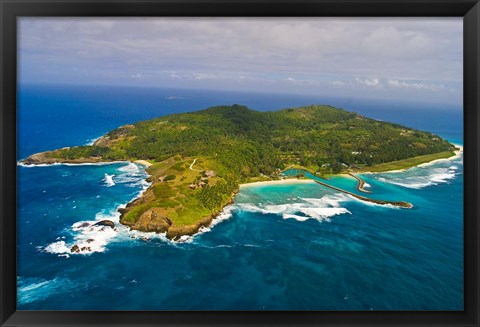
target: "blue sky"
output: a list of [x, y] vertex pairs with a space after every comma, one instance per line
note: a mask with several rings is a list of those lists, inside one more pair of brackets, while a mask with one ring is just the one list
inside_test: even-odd
[[402, 100], [462, 105], [463, 80], [463, 27], [461, 18], [150, 18], [21, 18], [19, 25], [19, 74], [21, 83], [60, 84], [115, 85], [276, 92], [314, 95]]

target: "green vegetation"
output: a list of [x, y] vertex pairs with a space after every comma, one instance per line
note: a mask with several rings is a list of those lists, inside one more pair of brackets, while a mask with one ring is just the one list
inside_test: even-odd
[[[58, 161], [79, 162], [105, 160], [147, 160], [154, 165], [147, 169], [153, 182], [149, 190], [139, 199], [126, 208], [122, 215], [122, 221], [133, 228], [150, 231], [160, 231], [159, 226], [168, 222], [166, 227], [171, 237], [191, 233], [205, 217], [212, 217], [228, 203], [241, 182], [276, 179], [281, 171], [288, 167], [302, 168], [324, 176], [348, 170], [360, 170], [379, 171], [407, 168], [424, 162], [453, 155], [454, 146], [434, 134], [367, 118], [358, 114], [329, 106], [316, 105], [270, 112], [259, 112], [240, 105], [214, 107], [195, 112], [171, 115], [117, 128], [96, 141], [94, 145], [68, 148], [37, 154], [26, 159], [26, 163], [33, 163]], [[195, 226], [192, 230], [180, 229], [186, 226]], [[197, 159], [192, 168], [193, 159]]]
[[452, 151], [447, 151], [439, 153], [421, 156], [408, 159], [401, 160], [377, 165], [376, 166], [366, 167], [358, 171], [381, 172], [386, 171], [399, 170], [408, 168], [419, 165], [423, 163], [429, 162], [434, 160], [448, 158], [456, 154]]
[[[282, 169], [288, 165], [295, 164], [325, 173], [339, 173], [347, 167], [358, 166], [369, 166], [452, 150], [453, 146], [446, 141], [433, 134], [412, 129], [396, 124], [373, 120], [354, 113], [328, 106], [313, 106], [270, 112], [258, 112], [239, 105], [214, 107], [196, 112], [171, 115], [119, 128], [109, 133], [93, 146], [76, 147], [57, 151], [53, 155], [65, 159], [96, 156], [111, 160], [122, 160], [134, 158], [153, 160], [159, 162], [175, 155], [184, 157], [203, 156], [214, 157], [228, 169], [243, 178], [272, 174], [277, 168]], [[172, 169], [180, 172], [189, 167], [177, 163]]]
[[172, 180], [173, 180], [177, 177], [174, 175], [169, 175], [165, 176], [163, 180], [164, 182]]

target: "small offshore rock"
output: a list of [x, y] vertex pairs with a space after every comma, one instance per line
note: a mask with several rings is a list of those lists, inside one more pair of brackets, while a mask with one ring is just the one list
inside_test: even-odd
[[112, 228], [113, 230], [115, 226], [114, 222], [113, 222], [109, 220], [102, 220], [94, 224], [94, 226], [107, 226]]
[[80, 251], [80, 250], [79, 246], [75, 244], [74, 247], [73, 245], [70, 251], [73, 253], [79, 253]]

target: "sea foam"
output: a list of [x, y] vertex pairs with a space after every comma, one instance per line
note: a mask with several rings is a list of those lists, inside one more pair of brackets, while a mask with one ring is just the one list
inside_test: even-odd
[[103, 179], [107, 187], [111, 187], [115, 185], [115, 181], [114, 183], [113, 178], [116, 175], [110, 175], [106, 173], [105, 172], [104, 178], [105, 179]]
[[272, 214], [281, 216], [284, 219], [294, 219], [300, 221], [305, 221], [309, 219], [314, 219], [320, 222], [325, 221], [330, 221], [330, 218], [337, 215], [350, 214], [349, 210], [340, 206], [341, 202], [349, 201], [350, 199], [346, 196], [342, 194], [337, 194], [333, 195], [325, 195], [319, 199], [311, 198], [301, 198], [303, 202], [299, 202], [283, 204], [264, 204], [242, 203], [236, 205], [240, 210], [250, 212], [259, 212], [263, 214]]
[[17, 165], [18, 166], [28, 168], [45, 167], [56, 166], [60, 165], [69, 166], [103, 166], [116, 164], [125, 163], [129, 163], [126, 161], [118, 161], [102, 162], [82, 163], [58, 163], [58, 162], [46, 164], [26, 164], [18, 160]]
[[[145, 236], [130, 230], [125, 226], [120, 223], [120, 208], [125, 208], [127, 204], [120, 204], [110, 209], [106, 209], [96, 213], [94, 220], [88, 220], [78, 221], [66, 229], [72, 235], [72, 240], [58, 240], [39, 249], [45, 252], [59, 255], [67, 258], [71, 255], [81, 254], [86, 255], [98, 252], [104, 252], [108, 244], [117, 239], [122, 240], [133, 238], [145, 238]], [[117, 171], [123, 173], [118, 175], [119, 181], [133, 187], [132, 185], [142, 187], [138, 194], [132, 198], [129, 202], [140, 196], [151, 185], [145, 180], [146, 174], [133, 163], [130, 163], [125, 166], [118, 168]], [[103, 181], [108, 188], [116, 184], [112, 178], [117, 175], [113, 175], [105, 174]], [[115, 229], [108, 226], [94, 225], [102, 220], [111, 220], [115, 225]], [[78, 246], [79, 252], [71, 252], [74, 246]], [[155, 235], [162, 239], [162, 236]]]
[[457, 170], [446, 168], [420, 169], [412, 170], [408, 173], [398, 174], [384, 174], [383, 177], [379, 177], [378, 180], [380, 181], [397, 185], [407, 188], [415, 189], [419, 189], [434, 185], [437, 185], [441, 183], [446, 183], [453, 179], [458, 174]]
[[195, 235], [184, 235], [177, 239], [170, 242], [177, 243], [191, 243], [193, 242], [195, 237], [202, 234], [209, 232], [217, 225], [225, 221], [230, 219], [233, 215], [232, 211], [236, 209], [235, 205], [229, 205], [225, 207], [224, 207], [222, 211], [217, 217], [212, 220], [211, 224], [207, 227], [202, 226], [199, 230]]
[[17, 294], [18, 302], [24, 304], [46, 299], [51, 295], [60, 292], [64, 292], [68, 289], [72, 290], [71, 289], [75, 287], [69, 280], [65, 278], [61, 278], [57, 277], [49, 280], [31, 277], [27, 278], [22, 277], [18, 276], [17, 279], [17, 286], [18, 284]]

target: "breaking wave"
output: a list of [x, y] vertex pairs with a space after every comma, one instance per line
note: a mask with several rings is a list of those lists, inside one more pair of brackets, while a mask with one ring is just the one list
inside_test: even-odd
[[103, 181], [106, 183], [104, 184], [108, 187], [111, 187], [115, 185], [115, 181], [114, 183], [113, 178], [116, 175], [109, 175], [106, 173], [105, 173]]
[[18, 287], [17, 290], [17, 297], [19, 303], [26, 304], [37, 301], [46, 299], [51, 295], [60, 292], [64, 292], [81, 286], [78, 285], [74, 285], [69, 279], [57, 277], [49, 280], [44, 279], [28, 277], [28, 278], [17, 276], [17, 282]]
[[420, 168], [415, 171], [412, 171], [413, 174], [402, 173], [398, 174], [388, 174], [380, 175], [376, 178], [380, 181], [393, 184], [401, 186], [407, 188], [415, 189], [419, 189], [434, 185], [437, 185], [443, 183], [447, 183], [458, 175], [458, 167], [454, 168], [445, 168], [423, 169]]
[[27, 164], [20, 161], [17, 161], [17, 166], [29, 168], [42, 167], [46, 167], [62, 165], [67, 166], [100, 166], [111, 165], [116, 164], [125, 163], [128, 161], [118, 161], [102, 162], [82, 163], [58, 163], [58, 162], [47, 164]]
[[127, 165], [119, 168], [118, 171], [130, 173], [135, 173], [139, 172], [139, 168], [135, 163], [129, 162]]
[[85, 145], [89, 145], [89, 146], [93, 145], [96, 141], [102, 137], [103, 136], [100, 136], [95, 138], [89, 139], [87, 140], [85, 144]]
[[[71, 255], [80, 254], [86, 255], [98, 252], [104, 252], [107, 245], [115, 239], [138, 238], [145, 239], [144, 233], [131, 231], [125, 226], [120, 223], [120, 214], [119, 209], [126, 207], [126, 204], [121, 204], [110, 210], [103, 210], [97, 213], [94, 220], [85, 220], [77, 222], [70, 226], [67, 231], [72, 237], [71, 241], [66, 241], [64, 237], [55, 239], [56, 241], [40, 249], [45, 252], [55, 254], [67, 258]], [[141, 195], [151, 185], [145, 179], [146, 175], [134, 164], [129, 164], [116, 170], [126, 173], [118, 175], [118, 179], [125, 178], [131, 178], [127, 182], [136, 186], [141, 185], [142, 187], [138, 194], [132, 198], [129, 202]], [[113, 180], [114, 175], [105, 174], [104, 181], [108, 187], [116, 184]], [[115, 226], [111, 227], [107, 225], [97, 224], [104, 219], [113, 222]], [[162, 238], [162, 235], [156, 237]], [[130, 165], [135, 165], [135, 168]], [[125, 181], [118, 181], [123, 182], [128, 183]]]
[[211, 231], [213, 227], [225, 221], [230, 219], [233, 216], [232, 211], [236, 209], [235, 205], [229, 205], [225, 207], [224, 207], [222, 211], [216, 218], [212, 220], [211, 224], [207, 227], [201, 227], [198, 232], [194, 235], [188, 236], [190, 235], [184, 235], [177, 239], [170, 242], [177, 243], [192, 243], [195, 237], [197, 236]]
[[263, 204], [241, 203], [236, 205], [240, 210], [250, 212], [259, 212], [263, 214], [273, 214], [281, 216], [284, 219], [294, 219], [300, 221], [305, 221], [309, 219], [314, 219], [320, 222], [325, 221], [329, 222], [331, 217], [338, 215], [348, 214], [352, 213], [348, 210], [340, 206], [341, 202], [351, 201], [345, 194], [336, 194], [334, 195], [325, 195], [321, 198], [317, 199], [311, 198], [301, 198], [303, 202], [299, 202], [286, 204]]

